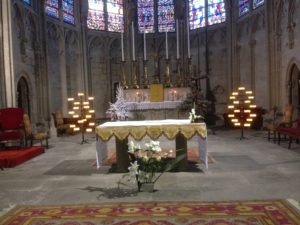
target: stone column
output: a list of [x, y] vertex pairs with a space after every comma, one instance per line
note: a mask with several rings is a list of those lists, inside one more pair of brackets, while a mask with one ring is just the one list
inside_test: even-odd
[[255, 39], [251, 39], [249, 42], [250, 50], [250, 67], [251, 83], [251, 90], [255, 91], [255, 75], [256, 77], [255, 70], [255, 66], [256, 68], [255, 61], [255, 51], [256, 41]]
[[13, 32], [12, 28], [11, 7], [12, 1], [10, 0], [2, 0], [2, 4], [0, 16], [1, 16], [0, 21], [2, 22], [2, 26], [3, 44], [3, 58], [3, 64], [4, 78], [5, 98], [5, 102], [4, 106], [7, 107], [15, 107], [16, 105], [16, 96], [15, 83], [14, 70], [13, 53], [12, 32]]

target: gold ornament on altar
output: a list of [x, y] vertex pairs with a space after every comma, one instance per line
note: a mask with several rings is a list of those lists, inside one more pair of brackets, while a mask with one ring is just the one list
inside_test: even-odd
[[256, 115], [253, 111], [256, 107], [257, 106], [253, 103], [254, 99], [253, 93], [252, 91], [248, 91], [243, 87], [238, 87], [238, 91], [232, 92], [232, 95], [228, 98], [230, 99], [230, 103], [228, 106], [229, 112], [228, 117], [231, 121], [235, 127], [240, 127], [241, 129], [241, 135], [240, 139], [244, 139], [244, 128], [251, 127], [253, 120], [256, 116]]
[[85, 132], [89, 133], [94, 131], [95, 127], [95, 119], [94, 121], [95, 115], [95, 111], [92, 107], [92, 103], [94, 99], [94, 97], [85, 97], [84, 93], [78, 93], [78, 99], [72, 98], [68, 98], [68, 102], [70, 103], [71, 110], [67, 113], [71, 116], [76, 120], [76, 123], [70, 125], [70, 129], [71, 127], [75, 133], [80, 131], [82, 135], [82, 139], [81, 144], [86, 143], [87, 143], [84, 136]]

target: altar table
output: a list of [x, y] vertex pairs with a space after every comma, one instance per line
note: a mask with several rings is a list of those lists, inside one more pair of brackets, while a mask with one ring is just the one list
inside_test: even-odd
[[[118, 171], [122, 172], [126, 172], [129, 165], [129, 159], [127, 151], [127, 145], [129, 136], [136, 140], [140, 140], [147, 135], [153, 140], [157, 140], [160, 136], [164, 135], [170, 140], [176, 140], [176, 149], [184, 149], [183, 153], [187, 153], [187, 140], [191, 139], [195, 134], [197, 138], [199, 155], [201, 160], [205, 163], [206, 169], [208, 169], [207, 147], [206, 142], [207, 134], [206, 123], [192, 123], [188, 120], [146, 120], [144, 121], [127, 121], [107, 122], [96, 127], [97, 141], [96, 147], [97, 169], [101, 166], [102, 161], [107, 158], [107, 142], [111, 137], [115, 136], [116, 142], [116, 158]], [[180, 164], [183, 169], [187, 163], [187, 156]]]

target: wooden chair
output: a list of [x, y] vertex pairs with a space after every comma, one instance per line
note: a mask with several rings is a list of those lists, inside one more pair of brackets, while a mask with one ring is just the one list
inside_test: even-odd
[[58, 137], [65, 133], [69, 133], [70, 129], [70, 124], [65, 123], [63, 116], [61, 111], [57, 110], [54, 115], [55, 126], [57, 130], [57, 135]]
[[33, 133], [29, 117], [27, 114], [24, 114], [23, 117], [23, 121], [25, 133], [25, 142], [27, 147], [27, 143], [29, 139], [30, 141], [30, 146], [34, 145], [33, 144], [33, 141], [36, 140], [40, 141], [42, 147], [43, 145], [43, 140], [47, 141], [46, 142], [46, 148], [48, 148], [48, 141], [49, 135], [46, 133]]
[[279, 127], [291, 127], [292, 119], [293, 112], [294, 108], [292, 105], [289, 104], [285, 107], [283, 116], [282, 121], [278, 122], [279, 121], [274, 121], [274, 120], [266, 126], [266, 127], [268, 131], [268, 140], [272, 139], [271, 138], [271, 134], [273, 133], [273, 137], [274, 143], [276, 140], [276, 134]]

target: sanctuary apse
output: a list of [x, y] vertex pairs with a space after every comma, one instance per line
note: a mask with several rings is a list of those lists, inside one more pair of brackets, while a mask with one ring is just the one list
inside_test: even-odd
[[300, 103], [299, 89], [300, 71], [300, 46], [299, 42], [300, 32], [300, 2], [296, 0], [264, 0], [223, 0], [166, 0], [162, 1], [140, 0], [135, 1], [121, 0], [91, 0], [87, 1], [57, 0], [1, 0], [0, 5], [0, 74], [1, 86], [0, 107], [20, 106], [30, 115], [32, 123], [48, 123], [53, 112], [60, 110], [67, 116], [67, 98], [81, 91], [95, 97], [96, 118], [104, 118], [110, 102], [115, 101], [115, 91], [118, 84], [125, 86], [136, 93], [137, 88], [144, 88], [151, 84], [160, 83], [167, 88], [178, 87], [190, 88], [192, 79], [197, 80], [197, 91], [206, 99], [213, 95], [217, 115], [221, 115], [227, 111], [227, 100], [232, 90], [241, 85], [254, 91], [257, 106], [268, 109], [274, 106], [282, 107], [287, 103], [292, 103], [296, 109]]

